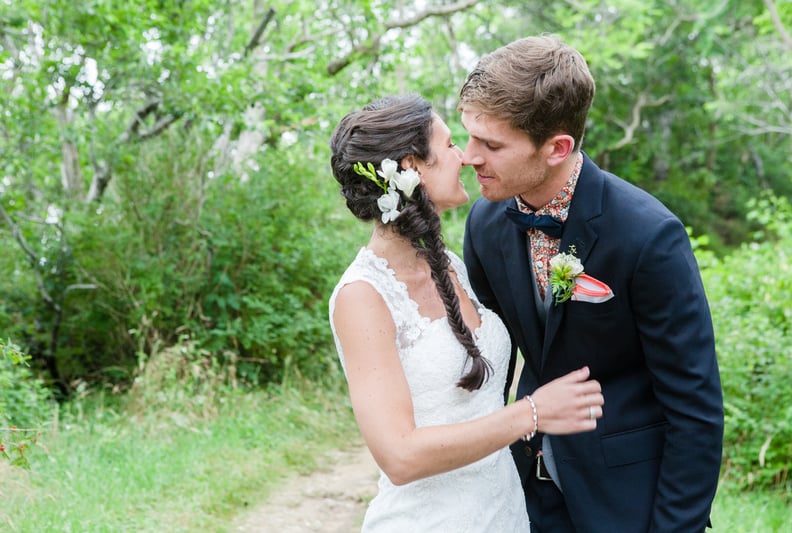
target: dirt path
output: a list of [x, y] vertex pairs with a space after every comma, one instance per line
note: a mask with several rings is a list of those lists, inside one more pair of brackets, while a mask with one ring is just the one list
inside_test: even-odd
[[230, 531], [249, 533], [359, 533], [366, 506], [376, 493], [378, 473], [376, 465], [365, 447], [361, 446], [345, 451], [335, 451], [328, 457], [328, 467], [305, 476], [296, 476], [286, 481], [276, 490], [265, 504], [240, 517]]

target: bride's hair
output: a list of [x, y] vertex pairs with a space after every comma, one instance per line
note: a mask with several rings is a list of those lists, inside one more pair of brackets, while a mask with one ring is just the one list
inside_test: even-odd
[[[355, 172], [354, 165], [359, 162], [371, 163], [378, 169], [385, 158], [400, 162], [408, 155], [427, 162], [432, 160], [430, 141], [434, 116], [429, 102], [417, 95], [385, 97], [345, 116], [336, 127], [330, 141], [332, 170], [335, 178], [341, 185], [341, 192], [350, 211], [358, 218], [364, 221], [378, 220], [382, 214], [376, 202], [383, 192], [377, 184]], [[432, 277], [443, 302], [452, 331], [471, 357], [472, 363], [470, 371], [459, 379], [458, 386], [470, 391], [479, 389], [487, 378], [491, 368], [476, 346], [472, 333], [463, 320], [458, 300], [449, 271], [449, 261], [441, 233], [441, 221], [423, 186], [419, 184], [407, 202], [400, 192], [399, 216], [389, 224], [401, 235], [409, 239], [419, 256], [425, 259], [430, 267]]]

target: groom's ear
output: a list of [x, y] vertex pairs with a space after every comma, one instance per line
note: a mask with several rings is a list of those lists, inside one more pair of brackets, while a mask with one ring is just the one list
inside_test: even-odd
[[564, 162], [573, 151], [575, 144], [573, 137], [566, 134], [557, 134], [552, 137], [546, 142], [544, 147], [547, 157], [547, 164], [550, 166], [557, 166]]

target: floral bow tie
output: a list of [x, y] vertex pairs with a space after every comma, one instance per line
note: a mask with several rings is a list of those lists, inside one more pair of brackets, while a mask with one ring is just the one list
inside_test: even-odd
[[506, 211], [507, 217], [519, 227], [523, 231], [527, 231], [531, 229], [537, 229], [543, 232], [550, 237], [557, 239], [561, 237], [563, 230], [563, 221], [549, 215], [536, 215], [533, 213], [526, 213], [512, 207], [508, 207]]

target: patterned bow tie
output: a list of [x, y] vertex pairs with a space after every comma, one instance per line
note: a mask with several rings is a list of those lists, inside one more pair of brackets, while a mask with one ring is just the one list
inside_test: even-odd
[[537, 229], [549, 236], [556, 239], [561, 238], [563, 230], [563, 222], [556, 218], [549, 215], [536, 215], [533, 213], [526, 213], [512, 207], [508, 207], [506, 213], [507, 217], [519, 227], [523, 231], [527, 231], [530, 229]]

